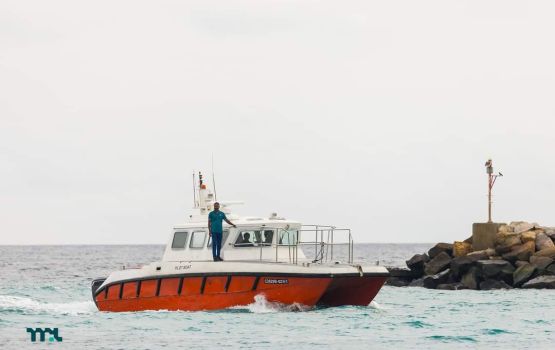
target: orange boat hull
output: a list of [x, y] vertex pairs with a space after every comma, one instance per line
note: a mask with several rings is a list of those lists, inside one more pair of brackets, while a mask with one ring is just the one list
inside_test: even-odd
[[354, 276], [350, 277], [256, 276], [244, 276], [226, 275], [224, 276], [189, 276], [156, 278], [114, 283], [93, 291], [93, 298], [99, 310], [117, 312], [151, 310], [176, 310], [191, 311], [224, 309], [235, 306], [247, 305], [253, 303], [256, 295], [264, 295], [267, 301], [285, 304], [301, 304], [309, 307], [319, 304], [332, 306], [341, 305], [368, 305], [377, 293], [385, 281], [386, 277], [364, 277]]
[[319, 301], [319, 304], [329, 306], [353, 305], [366, 306], [373, 300], [387, 279], [387, 277], [371, 276], [357, 277], [337, 277], [332, 280], [326, 291]]

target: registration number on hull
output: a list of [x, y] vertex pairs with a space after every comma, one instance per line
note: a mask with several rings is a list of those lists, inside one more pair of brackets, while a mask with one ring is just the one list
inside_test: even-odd
[[264, 281], [265, 284], [289, 284], [288, 279], [281, 279], [265, 278]]

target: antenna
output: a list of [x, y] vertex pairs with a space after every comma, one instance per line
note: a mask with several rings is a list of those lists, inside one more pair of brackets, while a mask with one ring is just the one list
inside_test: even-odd
[[193, 169], [192, 179], [193, 177], [193, 189], [194, 203], [193, 208], [196, 208], [197, 204], [196, 203], [196, 190], [195, 185], [196, 181], [195, 176], [195, 172]]
[[212, 153], [212, 178], [214, 194], [215, 201], [217, 201], [216, 183], [215, 181], [214, 168], [214, 158]]

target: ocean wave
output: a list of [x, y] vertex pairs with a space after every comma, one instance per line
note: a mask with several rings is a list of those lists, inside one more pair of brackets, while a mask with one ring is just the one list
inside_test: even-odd
[[48, 312], [66, 315], [74, 315], [89, 314], [96, 311], [96, 308], [93, 302], [89, 301], [79, 301], [64, 303], [43, 303], [30, 298], [17, 296], [5, 295], [0, 295], [0, 312], [38, 313], [43, 312]]
[[241, 306], [235, 306], [227, 309], [229, 310], [244, 311], [254, 313], [265, 313], [288, 312], [296, 312], [307, 311], [311, 309], [310, 307], [297, 303], [291, 304], [286, 305], [281, 303], [268, 301], [263, 294], [260, 294], [255, 296], [253, 303], [247, 305]]
[[506, 334], [513, 333], [507, 330], [501, 329], [493, 328], [491, 329], [483, 329], [482, 331], [484, 334], [491, 335]]
[[429, 339], [436, 340], [447, 343], [448, 342], [476, 342], [478, 341], [474, 338], [469, 336], [447, 336], [436, 335], [427, 337]]
[[422, 328], [431, 327], [431, 325], [422, 321], [418, 320], [409, 320], [411, 321], [402, 322], [405, 324], [413, 328]]

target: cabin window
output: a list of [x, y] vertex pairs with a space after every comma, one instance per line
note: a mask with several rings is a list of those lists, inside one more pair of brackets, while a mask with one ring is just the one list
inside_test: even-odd
[[252, 247], [256, 245], [254, 243], [257, 236], [257, 231], [258, 233], [258, 237], [260, 237], [260, 231], [250, 230], [245, 230], [243, 231], [239, 231], [239, 233], [234, 244], [235, 247]]
[[190, 244], [190, 248], [202, 248], [204, 245], [206, 237], [206, 232], [204, 231], [196, 231], [192, 233]]
[[188, 236], [188, 232], [175, 232], [172, 244], [172, 249], [184, 249], [186, 245]]
[[266, 246], [270, 246], [272, 244], [274, 235], [274, 230], [244, 230], [239, 232], [239, 233], [233, 246], [240, 247]]
[[267, 246], [271, 245], [273, 241], [274, 231], [272, 230], [263, 230], [260, 238], [261, 240], [260, 244], [266, 246]]
[[293, 245], [297, 244], [298, 235], [298, 231], [296, 230], [280, 230], [279, 233], [278, 238], [279, 236], [278, 244], [281, 245]]
[[[229, 235], [229, 231], [228, 230], [224, 230], [222, 236], [222, 243], [221, 241], [222, 247], [223, 247]], [[211, 247], [212, 245], [212, 241], [211, 236], [209, 236], [208, 241], [207, 247]]]

